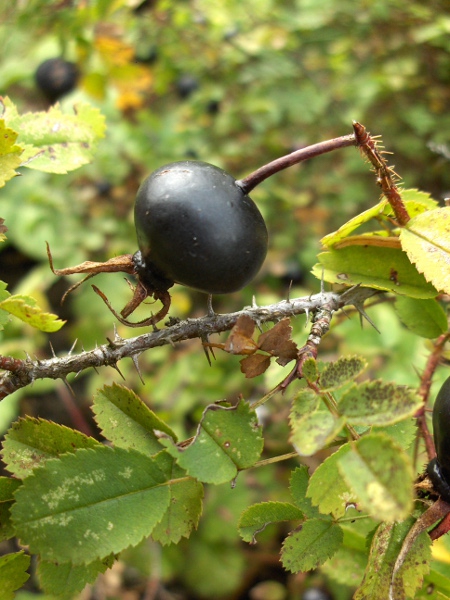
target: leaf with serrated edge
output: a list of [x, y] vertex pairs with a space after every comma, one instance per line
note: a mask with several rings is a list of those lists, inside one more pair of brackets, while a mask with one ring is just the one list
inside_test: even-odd
[[358, 499], [358, 505], [375, 518], [390, 522], [404, 518], [409, 514], [413, 499], [413, 476], [412, 467], [408, 458], [396, 444], [386, 435], [379, 433], [373, 433], [362, 437], [357, 441], [351, 443], [349, 452], [341, 456], [337, 464], [339, 471]]
[[320, 514], [317, 508], [313, 506], [310, 499], [306, 497], [309, 480], [308, 468], [304, 465], [298, 467], [291, 473], [290, 484], [290, 492], [295, 505], [309, 518], [319, 517]]
[[326, 364], [321, 373], [320, 378], [320, 389], [330, 391], [338, 388], [351, 381], [352, 381], [364, 371], [367, 366], [367, 362], [363, 357], [357, 356], [351, 356], [347, 357], [340, 357], [337, 361]]
[[331, 250], [318, 255], [319, 263], [314, 266], [312, 271], [315, 276], [328, 282], [350, 285], [359, 285], [392, 292], [417, 298], [433, 298], [437, 296], [438, 292], [412, 264], [405, 252], [399, 249], [368, 246], [350, 246], [337, 250]]
[[99, 574], [104, 572], [114, 564], [114, 556], [110, 556], [104, 559], [98, 559], [86, 565], [73, 565], [70, 563], [61, 563], [45, 561], [39, 561], [36, 573], [42, 590], [47, 594], [58, 596], [58, 600], [69, 600], [73, 599], [75, 595], [82, 591], [86, 584], [93, 583]]
[[149, 536], [166, 511], [170, 501], [170, 494], [166, 479], [155, 460], [135, 451], [103, 446], [98, 446], [92, 449], [84, 449], [48, 461], [27, 478], [16, 493], [16, 502], [11, 511], [18, 537], [29, 547], [32, 553], [39, 554], [44, 560], [85, 564], [113, 553], [117, 553]]
[[291, 434], [289, 439], [300, 456], [311, 456], [323, 448], [329, 443], [333, 441], [342, 429], [346, 422], [346, 418], [337, 418], [326, 410], [317, 410], [298, 419], [292, 413], [290, 419]]
[[0, 309], [5, 310], [29, 325], [44, 332], [54, 332], [59, 330], [66, 322], [59, 319], [56, 315], [44, 312], [41, 309], [33, 298], [23, 295], [12, 295], [0, 302]]
[[12, 600], [15, 596], [14, 592], [20, 588], [29, 579], [29, 574], [26, 572], [30, 564], [30, 557], [21, 551], [13, 554], [7, 554], [0, 557], [0, 581], [2, 584], [2, 588], [0, 591], [0, 596], [1, 600]]
[[420, 299], [410, 298], [403, 296], [398, 296], [394, 306], [395, 310], [401, 321], [410, 331], [419, 336], [429, 339], [433, 339], [446, 332], [448, 327], [447, 314], [437, 300], [433, 299]]
[[[367, 563], [367, 551], [359, 551], [352, 548], [346, 548], [345, 544], [337, 551], [335, 555], [324, 564], [321, 569], [329, 578], [338, 583], [350, 587], [356, 587], [361, 583]], [[344, 538], [345, 541], [345, 533]]]
[[[421, 583], [423, 576], [429, 569], [428, 562], [430, 558], [430, 540], [425, 542], [426, 534], [422, 534], [415, 542], [410, 559], [408, 557], [408, 564], [404, 566], [404, 570], [399, 571], [394, 588], [391, 591], [391, 581], [395, 562], [402, 546], [403, 542], [413, 523], [413, 519], [409, 519], [399, 523], [383, 523], [379, 525], [372, 540], [369, 556], [369, 560], [363, 581], [354, 596], [355, 600], [364, 600], [368, 598], [372, 600], [385, 600], [389, 598], [396, 600], [410, 596]], [[403, 591], [403, 595], [390, 595]]]
[[345, 444], [323, 462], [315, 471], [310, 479], [308, 487], [307, 495], [311, 500], [312, 504], [317, 506], [322, 514], [332, 514], [335, 518], [339, 518], [345, 515], [348, 505], [355, 503], [356, 499], [356, 495], [352, 492], [342, 477], [337, 466], [342, 457], [351, 451], [350, 444]]
[[424, 274], [426, 280], [430, 282], [439, 290], [446, 293], [450, 293], [450, 207], [444, 207], [420, 214], [410, 220], [400, 233], [400, 239], [402, 247], [419, 272]]
[[306, 381], [315, 383], [319, 377], [319, 373], [316, 360], [312, 358], [307, 358], [302, 365], [302, 375]]
[[193, 441], [187, 447], [177, 448], [170, 439], [161, 439], [168, 451], [177, 461], [180, 467], [186, 470], [188, 474], [202, 482], [217, 484], [228, 482], [235, 478], [239, 470], [252, 467], [259, 458], [262, 451], [263, 441], [261, 430], [257, 423], [256, 413], [250, 407], [248, 403], [241, 401], [238, 405], [231, 407], [225, 407], [218, 405], [209, 405], [205, 410]]
[[417, 438], [417, 421], [413, 418], [409, 418], [393, 424], [381, 427], [373, 427], [371, 431], [375, 433], [380, 432], [386, 434], [393, 439], [395, 443], [399, 445], [403, 450], [407, 450]]
[[423, 401], [414, 390], [405, 386], [399, 386], [394, 383], [375, 380], [352, 385], [343, 395], [338, 405], [339, 412], [347, 418], [348, 422], [354, 425], [370, 426], [375, 425], [381, 426], [395, 423], [413, 415], [423, 405]]
[[296, 344], [291, 340], [292, 330], [289, 317], [280, 321], [272, 328], [268, 331], [260, 335], [258, 339], [258, 345], [261, 350], [287, 360], [292, 360], [296, 358], [298, 349]]
[[11, 519], [10, 510], [14, 503], [12, 499], [11, 501], [0, 502], [0, 541], [9, 540], [15, 536], [15, 530], [12, 523]]
[[64, 114], [59, 104], [54, 105], [46, 112], [29, 112], [19, 116], [17, 109], [9, 98], [1, 98], [0, 103], [3, 117], [7, 125], [19, 133], [19, 142], [23, 147], [22, 164], [30, 168], [52, 173], [64, 174], [72, 170], [76, 169], [92, 160], [96, 145], [98, 139], [104, 135], [105, 127], [105, 121], [98, 109], [86, 103], [77, 104], [74, 108], [74, 114]]
[[[164, 545], [171, 543], [178, 543], [182, 537], [189, 537], [193, 529], [197, 527], [202, 511], [203, 488], [202, 484], [193, 478], [186, 477], [186, 473], [176, 464], [173, 458], [164, 451], [158, 457], [158, 464], [169, 481], [170, 503], [161, 521], [157, 524], [152, 532], [152, 539]], [[172, 479], [175, 483], [171, 484]]]
[[317, 519], [310, 519], [303, 524], [295, 531], [290, 533], [284, 541], [281, 553], [281, 561], [285, 569], [294, 573], [302, 571], [303, 572], [316, 568], [323, 564], [326, 560], [332, 557], [342, 544], [343, 534], [341, 527], [329, 520]]
[[96, 393], [93, 404], [93, 411], [96, 415], [95, 419], [105, 437], [118, 447], [131, 448], [146, 454], [152, 455], [157, 453], [163, 448], [155, 431], [162, 432], [176, 440], [175, 432], [165, 423], [131, 390], [121, 385], [115, 383], [110, 386], [105, 386]]
[[20, 478], [25, 478], [31, 473], [33, 469], [41, 465], [48, 459], [57, 457], [67, 452], [72, 452], [81, 448], [91, 448], [101, 445], [96, 440], [70, 428], [46, 420], [28, 417], [16, 420], [8, 431], [3, 442], [2, 459], [9, 472]]
[[18, 175], [16, 169], [19, 167], [22, 161], [21, 156], [23, 148], [15, 143], [18, 136], [18, 133], [6, 126], [4, 120], [0, 118], [0, 187], [3, 187], [7, 181]]
[[244, 511], [241, 516], [238, 524], [239, 532], [243, 540], [250, 543], [256, 543], [256, 538], [257, 534], [264, 530], [268, 525], [285, 521], [299, 520], [304, 518], [302, 511], [292, 504], [284, 502], [272, 502], [262, 502], [251, 506]]
[[14, 499], [14, 493], [21, 484], [20, 480], [7, 477], [0, 477], [0, 503], [9, 501]]

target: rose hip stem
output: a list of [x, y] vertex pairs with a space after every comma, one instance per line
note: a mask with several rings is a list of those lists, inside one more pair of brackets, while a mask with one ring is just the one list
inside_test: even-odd
[[350, 134], [314, 144], [298, 150], [277, 159], [259, 168], [244, 178], [235, 182], [246, 194], [251, 192], [256, 186], [269, 177], [289, 167], [308, 159], [342, 148], [357, 145], [355, 134]]

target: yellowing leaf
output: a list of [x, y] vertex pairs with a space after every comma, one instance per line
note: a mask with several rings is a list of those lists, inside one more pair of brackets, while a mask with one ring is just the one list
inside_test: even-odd
[[92, 158], [97, 140], [104, 135], [105, 125], [104, 118], [97, 109], [87, 104], [80, 103], [74, 107], [74, 114], [64, 114], [58, 103], [45, 112], [28, 112], [20, 116], [15, 106], [9, 98], [1, 98], [0, 107], [5, 123], [19, 133], [19, 142], [23, 145], [24, 151], [21, 157], [21, 164], [34, 169], [52, 173], [64, 174], [89, 162]]
[[41, 308], [37, 306], [36, 301], [31, 297], [23, 295], [13, 295], [0, 302], [0, 308], [8, 312], [33, 327], [45, 332], [53, 332], [57, 331], [64, 325], [65, 321], [60, 320], [56, 315], [43, 312]]
[[17, 175], [16, 169], [19, 167], [22, 161], [21, 156], [23, 149], [21, 146], [14, 144], [19, 134], [6, 126], [4, 119], [0, 119], [0, 187], [4, 186], [7, 181]]
[[425, 212], [418, 215], [409, 221], [407, 225], [400, 233], [401, 243], [411, 262], [415, 264], [418, 271], [424, 274], [426, 280], [432, 283], [435, 288], [446, 293], [450, 293], [450, 206]]

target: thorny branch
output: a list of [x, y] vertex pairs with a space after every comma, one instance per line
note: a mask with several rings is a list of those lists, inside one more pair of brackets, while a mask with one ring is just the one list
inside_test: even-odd
[[117, 367], [118, 361], [129, 356], [133, 361], [139, 373], [138, 358], [143, 352], [152, 348], [196, 338], [206, 341], [210, 335], [230, 330], [241, 315], [248, 315], [258, 326], [268, 322], [276, 322], [283, 318], [303, 314], [318, 314], [325, 306], [330, 318], [334, 312], [347, 305], [354, 305], [363, 317], [367, 318], [363, 308], [363, 302], [377, 291], [367, 288], [363, 288], [356, 286], [340, 294], [332, 292], [323, 292], [307, 297], [285, 300], [273, 305], [259, 307], [255, 304], [240, 311], [228, 314], [215, 314], [196, 319], [188, 319], [151, 332], [127, 339], [122, 338], [116, 333], [113, 339], [107, 343], [92, 350], [74, 354], [42, 360], [33, 360], [29, 357], [23, 360], [0, 357], [0, 368], [4, 370], [0, 377], [0, 399], [40, 379], [48, 378], [65, 380], [70, 373], [78, 374], [86, 369], [107, 366]]

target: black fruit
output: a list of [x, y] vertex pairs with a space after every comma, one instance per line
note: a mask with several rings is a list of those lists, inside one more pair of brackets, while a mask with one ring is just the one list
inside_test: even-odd
[[445, 501], [450, 502], [450, 376], [442, 386], [436, 398], [433, 410], [433, 432], [436, 450], [436, 458], [431, 461], [428, 466], [428, 474], [436, 490]]
[[194, 92], [199, 88], [199, 83], [197, 79], [193, 76], [188, 74], [183, 74], [176, 82], [176, 87], [178, 94], [181, 99], [187, 99]]
[[240, 188], [233, 177], [218, 167], [199, 161], [183, 161], [169, 164], [156, 170], [143, 182], [137, 193], [135, 208], [135, 223], [140, 251], [135, 256], [136, 269], [141, 279], [156, 287], [168, 289], [168, 282], [176, 282], [203, 292], [214, 294], [230, 293], [242, 288], [252, 280], [259, 270], [266, 256], [268, 240], [268, 235], [263, 217], [254, 203]]
[[37, 69], [35, 75], [35, 80], [37, 85], [45, 95], [49, 101], [53, 103], [73, 90], [77, 85], [79, 74], [77, 66], [73, 63], [60, 58], [53, 58], [42, 62]]

